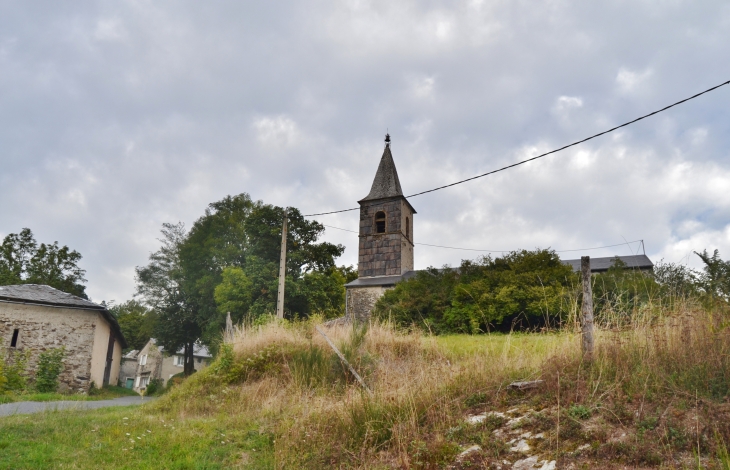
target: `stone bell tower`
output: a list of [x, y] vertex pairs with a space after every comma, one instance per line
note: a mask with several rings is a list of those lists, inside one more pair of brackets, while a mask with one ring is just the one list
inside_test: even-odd
[[416, 211], [404, 196], [390, 148], [390, 136], [386, 134], [384, 151], [368, 195], [360, 201], [358, 272], [359, 278], [347, 285], [347, 317], [363, 320], [368, 317], [377, 299], [389, 288], [402, 279], [404, 274], [413, 270], [414, 262], [414, 230], [413, 217]]

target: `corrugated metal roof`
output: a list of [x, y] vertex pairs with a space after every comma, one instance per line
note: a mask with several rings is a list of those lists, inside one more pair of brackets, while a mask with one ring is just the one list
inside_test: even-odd
[[[651, 270], [654, 265], [648, 257], [642, 254], [643, 255], [636, 255], [620, 256], [593, 258], [590, 259], [592, 273], [603, 272], [607, 271], [612, 266], [617, 258], [624, 262], [627, 268], [632, 268], [642, 270]], [[563, 263], [571, 266], [576, 273], [581, 270], [581, 259], [573, 259], [571, 260], [562, 260]]]
[[123, 349], [127, 347], [126, 341], [116, 320], [108, 311], [105, 307], [74, 295], [67, 293], [46, 285], [30, 284], [0, 286], [0, 302], [8, 302], [44, 305], [55, 307], [95, 310], [99, 312], [105, 318], [117, 335]]

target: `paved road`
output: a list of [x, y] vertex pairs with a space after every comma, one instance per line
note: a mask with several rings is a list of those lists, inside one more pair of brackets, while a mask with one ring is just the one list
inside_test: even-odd
[[47, 410], [76, 409], [95, 409], [104, 407], [119, 406], [128, 406], [149, 403], [155, 399], [155, 397], [141, 397], [127, 396], [108, 400], [86, 401], [62, 401], [40, 402], [19, 402], [4, 404], [0, 405], [0, 416], [7, 416], [17, 414], [30, 414], [40, 412]]

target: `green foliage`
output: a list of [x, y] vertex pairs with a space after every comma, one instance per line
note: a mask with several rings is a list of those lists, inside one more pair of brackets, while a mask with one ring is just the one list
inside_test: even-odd
[[[210, 343], [218, 336], [224, 325], [226, 311], [230, 312], [234, 322], [240, 322], [247, 316], [255, 317], [275, 311], [280, 253], [281, 232], [285, 209], [253, 200], [246, 193], [235, 196], [230, 196], [209, 205], [204, 215], [195, 222], [180, 249], [184, 285], [199, 316], [205, 342]], [[286, 297], [284, 309], [292, 317], [302, 317], [320, 311], [343, 312], [344, 292], [340, 277], [331, 277], [335, 268], [334, 259], [342, 254], [344, 247], [324, 242], [316, 243], [325, 228], [319, 222], [306, 220], [296, 208], [288, 208]]]
[[[137, 269], [137, 292], [156, 313], [154, 336], [168, 351], [187, 347], [199, 340], [211, 347], [215, 348], [225, 323], [226, 312], [230, 312], [234, 322], [252, 320], [275, 311], [278, 283], [281, 231], [285, 209], [255, 201], [245, 194], [230, 196], [211, 204], [187, 233], [182, 224], [163, 224], [162, 248], [150, 256], [150, 264]], [[353, 268], [335, 268], [334, 259], [342, 254], [344, 247], [318, 241], [325, 227], [315, 221], [307, 221], [296, 208], [288, 208], [286, 292], [285, 311], [289, 317], [304, 317], [314, 313], [336, 316], [344, 313], [344, 283], [353, 277]]]
[[211, 366], [216, 376], [226, 384], [238, 383], [259, 378], [265, 374], [278, 372], [282, 367], [283, 359], [286, 353], [275, 346], [269, 346], [251, 355], [238, 358], [236, 357], [230, 344], [223, 344], [220, 348], [217, 361]]
[[7, 382], [7, 380], [4, 373], [4, 365], [1, 361], [0, 364], [0, 391], [5, 391], [5, 385]]
[[554, 321], [564, 315], [570, 308], [567, 298], [568, 289], [577, 279], [571, 268], [562, 263], [555, 252], [547, 250], [527, 251], [523, 250], [509, 253], [499, 258], [484, 257], [473, 262], [464, 260], [459, 269], [446, 268], [439, 270], [432, 268], [417, 274], [415, 278], [398, 284], [377, 302], [374, 312], [378, 317], [391, 320], [403, 326], [414, 325], [433, 333], [461, 332], [466, 333], [480, 333], [502, 323], [505, 319], [520, 316], [530, 321]]
[[27, 364], [30, 357], [30, 350], [21, 351], [19, 350], [10, 350], [7, 355], [2, 365], [3, 369], [4, 386], [0, 388], [0, 390], [4, 390], [10, 392], [24, 392], [27, 388]]
[[35, 379], [35, 387], [37, 391], [42, 393], [55, 392], [58, 387], [58, 377], [63, 369], [63, 361], [65, 354], [65, 347], [46, 350], [42, 352], [39, 356], [38, 364]]
[[136, 300], [131, 300], [121, 304], [112, 306], [107, 310], [115, 317], [128, 344], [128, 350], [141, 350], [150, 338], [154, 336], [154, 332], [156, 317], [154, 311], [148, 308], [143, 304]]
[[162, 379], [154, 378], [148, 383], [145, 392], [145, 396], [155, 396], [160, 394], [165, 391]]
[[193, 371], [193, 346], [202, 334], [202, 320], [195, 305], [191, 300], [191, 294], [186, 286], [185, 274], [181, 262], [181, 247], [187, 236], [183, 223], [171, 224], [165, 223], [161, 231], [163, 236], [161, 248], [150, 255], [150, 263], [146, 266], [136, 268], [137, 280], [137, 293], [143, 297], [146, 303], [156, 314], [153, 332], [157, 342], [169, 351], [175, 351], [185, 348], [185, 373], [189, 376]]
[[701, 253], [695, 252], [696, 255], [700, 257], [704, 264], [703, 273], [699, 280], [703, 290], [710, 298], [710, 302], [722, 301], [727, 302], [730, 298], [730, 262], [722, 260], [719, 255], [719, 250], [715, 249], [712, 256], [705, 250]]
[[590, 418], [591, 414], [591, 409], [584, 405], [572, 405], [568, 410], [568, 415], [573, 418], [583, 420]]
[[0, 246], [0, 285], [29, 284], [41, 284], [50, 286], [62, 291], [84, 298], [88, 298], [85, 293], [84, 278], [85, 271], [78, 267], [78, 263], [82, 257], [80, 253], [65, 246], [60, 247], [56, 241], [51, 244], [42, 243], [38, 245], [30, 229], [24, 228], [20, 233], [7, 235]]
[[662, 289], [653, 276], [644, 273], [638, 270], [629, 268], [618, 257], [608, 271], [593, 276], [593, 285], [594, 311], [597, 322], [607, 325], [620, 326], [629, 325], [638, 310], [653, 300], [657, 300], [662, 293]]

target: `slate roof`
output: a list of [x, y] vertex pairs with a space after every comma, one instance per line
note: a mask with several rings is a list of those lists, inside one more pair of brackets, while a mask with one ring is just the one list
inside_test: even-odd
[[[619, 258], [625, 263], [627, 268], [643, 270], [652, 270], [654, 265], [646, 255], [632, 255], [628, 256], [617, 256], [609, 257], [591, 258], [591, 272], [594, 273], [606, 272], [613, 264], [615, 259]], [[346, 287], [392, 286], [401, 281], [409, 279], [416, 276], [419, 271], [408, 271], [402, 275], [384, 276], [359, 278], [347, 284]], [[575, 272], [580, 272], [581, 259], [574, 259], [572, 260], [561, 260], [563, 263], [571, 266]], [[458, 268], [452, 268], [458, 270]]]
[[369, 194], [360, 201], [380, 199], [392, 197], [403, 196], [403, 193], [395, 165], [389, 145], [385, 147]]
[[[201, 344], [195, 343], [193, 347], [194, 357], [200, 357], [211, 358], [212, 356], [207, 347]], [[175, 354], [182, 355], [184, 354], [184, 348], [180, 348]], [[162, 352], [164, 351], [164, 347], [159, 345], [158, 349]], [[149, 339], [155, 344], [157, 343], [157, 340], [153, 338]]]
[[[590, 259], [591, 265], [591, 272], [596, 273], [605, 272], [614, 264], [614, 260], [618, 258], [625, 263], [627, 268], [632, 268], [642, 270], [652, 270], [654, 265], [646, 255], [631, 255], [627, 256], [620, 256], [593, 258]], [[581, 259], [574, 259], [572, 260], [562, 260], [563, 263], [571, 266], [576, 273], [581, 270]]]
[[359, 287], [382, 286], [390, 286], [394, 285], [398, 282], [415, 277], [418, 271], [408, 271], [401, 275], [400, 275], [369, 277], [359, 278], [344, 285], [347, 287]]
[[52, 306], [57, 307], [70, 308], [99, 311], [110, 325], [112, 330], [116, 333], [123, 349], [127, 347], [126, 341], [116, 320], [108, 311], [105, 307], [82, 298], [61, 291], [46, 285], [28, 284], [16, 285], [0, 286], [0, 302], [10, 302]]

